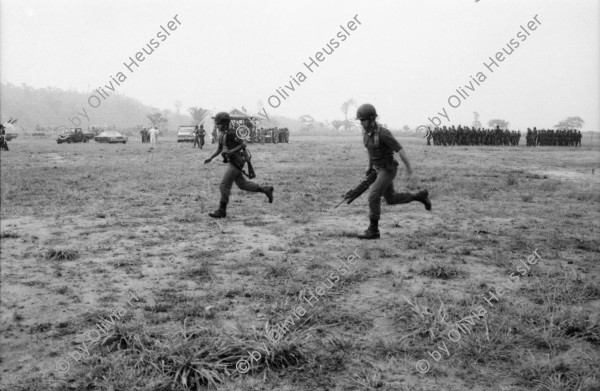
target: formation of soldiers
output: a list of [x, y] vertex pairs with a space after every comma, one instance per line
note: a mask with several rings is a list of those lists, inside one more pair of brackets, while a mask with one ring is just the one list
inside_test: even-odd
[[453, 124], [449, 129], [445, 125], [441, 128], [435, 127], [432, 132], [429, 127], [426, 134], [427, 140], [427, 145], [431, 145], [432, 140], [434, 145], [441, 145], [445, 146], [460, 145], [472, 146], [479, 145], [506, 146], [518, 146], [521, 135], [520, 132], [506, 129], [502, 130], [497, 125], [496, 129], [486, 129], [464, 126], [459, 125], [457, 129]]
[[260, 144], [271, 143], [275, 144], [282, 143], [289, 143], [289, 128], [280, 128], [276, 127], [274, 128], [254, 128], [250, 130], [250, 137], [248, 141], [250, 143], [262, 143]]
[[[269, 143], [275, 144], [282, 143], [289, 143], [289, 128], [280, 128], [276, 127], [272, 128], [263, 128], [249, 127], [249, 134], [246, 140], [247, 143], [258, 143], [262, 144]], [[216, 130], [213, 130], [212, 135], [212, 144], [216, 143], [218, 139], [217, 135]], [[234, 126], [234, 130], [238, 128]]]
[[581, 142], [582, 136], [580, 131], [563, 129], [563, 130], [541, 129], [539, 131], [534, 127], [532, 131], [529, 127], [526, 136], [526, 144], [528, 147], [533, 146], [581, 146]]

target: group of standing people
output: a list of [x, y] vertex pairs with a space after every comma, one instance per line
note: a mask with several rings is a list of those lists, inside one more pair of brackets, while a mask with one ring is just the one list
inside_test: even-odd
[[276, 127], [274, 128], [254, 128], [250, 130], [250, 138], [249, 142], [254, 143], [262, 143], [260, 144], [271, 143], [275, 144], [282, 143], [289, 143], [289, 128], [280, 128]]
[[157, 128], [153, 126], [149, 129], [145, 127], [140, 131], [141, 136], [142, 140], [142, 143], [147, 143], [156, 144], [157, 140], [157, 137], [159, 132]]
[[453, 124], [449, 129], [445, 125], [441, 128], [435, 127], [433, 131], [428, 127], [425, 137], [427, 137], [427, 145], [431, 145], [432, 140], [434, 145], [441, 145], [445, 146], [460, 145], [473, 146], [480, 145], [503, 146], [518, 146], [521, 135], [519, 131], [513, 131], [506, 129], [502, 130], [498, 125], [495, 129], [484, 129], [472, 127], [470, 129], [468, 126], [462, 127], [460, 124], [457, 129]]
[[581, 146], [581, 142], [582, 136], [580, 131], [563, 129], [565, 130], [551, 130], [542, 129], [538, 131], [535, 126], [532, 131], [529, 127], [526, 136], [527, 147], [534, 146]]

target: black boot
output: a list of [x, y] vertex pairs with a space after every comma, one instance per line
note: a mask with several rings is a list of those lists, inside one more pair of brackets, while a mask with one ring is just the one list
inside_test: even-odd
[[220, 205], [219, 209], [216, 210], [216, 211], [209, 213], [209, 216], [215, 218], [222, 218], [226, 217], [226, 211], [227, 203], [225, 202], [221, 202]]
[[431, 210], [431, 203], [428, 196], [428, 190], [422, 190], [415, 196], [415, 200], [423, 203], [427, 211]]
[[273, 193], [274, 189], [272, 186], [268, 186], [266, 187], [262, 187], [261, 190], [268, 198], [270, 204], [271, 203], [273, 202]]
[[380, 237], [380, 233], [378, 229], [378, 220], [373, 219], [369, 220], [371, 221], [370, 225], [366, 231], [361, 235], [357, 235], [359, 239], [379, 239]]

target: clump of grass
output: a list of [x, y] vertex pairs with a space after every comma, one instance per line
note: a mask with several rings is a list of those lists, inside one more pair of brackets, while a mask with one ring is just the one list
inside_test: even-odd
[[187, 213], [182, 216], [177, 216], [173, 218], [173, 221], [180, 223], [190, 223], [199, 222], [200, 220], [199, 216]]
[[6, 239], [15, 238], [19, 238], [19, 235], [15, 233], [4, 231], [0, 233], [0, 239]]
[[[238, 376], [242, 373], [258, 374], [269, 370], [294, 366], [308, 361], [308, 354], [304, 346], [309, 339], [310, 329], [302, 333], [292, 331], [276, 344], [272, 343], [255, 329], [248, 335], [242, 328], [234, 335], [225, 335], [215, 329], [203, 328], [187, 330], [184, 322], [183, 329], [173, 334], [164, 341], [158, 340], [138, 327], [126, 328], [115, 326], [107, 336], [95, 343], [108, 352], [121, 351], [116, 360], [126, 356], [127, 361], [118, 363], [135, 370], [138, 375], [151, 376], [158, 376], [176, 384], [183, 389], [197, 390], [207, 386], [215, 387], [231, 376]], [[237, 366], [240, 361], [248, 366]]]
[[561, 181], [557, 180], [547, 180], [541, 183], [539, 187], [539, 190], [549, 192], [557, 192], [558, 190], [562, 185]]
[[507, 178], [507, 185], [509, 186], [513, 186], [518, 184], [517, 178], [511, 173], [510, 173]]
[[268, 265], [265, 275], [265, 279], [271, 279], [286, 278], [291, 277], [292, 274], [289, 266], [287, 265], [270, 265], [269, 267]]
[[523, 195], [522, 194], [521, 198], [523, 202], [531, 202], [533, 199], [533, 195], [532, 195], [528, 193]]
[[48, 249], [44, 255], [44, 259], [51, 261], [65, 261], [74, 260], [78, 258], [79, 254], [76, 250], [64, 249]]
[[48, 322], [43, 322], [45, 323], [37, 323], [29, 327], [29, 334], [40, 333], [46, 332], [52, 328], [52, 324]]
[[522, 287], [523, 291], [528, 294], [532, 301], [539, 304], [547, 303], [578, 304], [594, 300], [600, 299], [600, 286], [592, 281], [585, 281], [579, 276], [574, 278], [564, 275], [551, 275], [538, 283], [528, 284]]
[[199, 265], [190, 266], [185, 268], [185, 269], [182, 273], [186, 278], [190, 278], [195, 280], [204, 281], [208, 281], [213, 279], [213, 273], [210, 265], [208, 262], [204, 262]]
[[456, 268], [452, 266], [445, 265], [441, 265], [432, 265], [425, 268], [418, 272], [421, 275], [446, 280], [455, 278], [466, 275], [465, 271], [461, 271]]
[[55, 291], [56, 293], [64, 295], [70, 292], [70, 288], [67, 286], [62, 286], [55, 289]]
[[479, 187], [473, 187], [467, 191], [466, 195], [472, 199], [474, 199], [482, 201], [486, 201], [490, 198], [488, 192], [485, 190]]

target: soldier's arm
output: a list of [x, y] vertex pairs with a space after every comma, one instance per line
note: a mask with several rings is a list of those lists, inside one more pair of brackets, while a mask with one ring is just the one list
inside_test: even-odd
[[216, 151], [211, 157], [206, 160], [205, 159], [205, 163], [209, 162], [219, 155], [222, 152], [223, 148], [221, 144], [219, 143], [218, 142], [218, 147]]
[[384, 132], [380, 133], [380, 142], [384, 143], [391, 149], [399, 154], [400, 158], [403, 162], [407, 169], [409, 177], [412, 173], [412, 169], [409, 160], [402, 147], [389, 131]]
[[233, 154], [247, 147], [245, 141], [241, 140], [240, 139], [241, 143], [239, 145], [229, 151], [230, 154]]
[[407, 170], [408, 174], [408, 175], [412, 175], [412, 170], [409, 159], [408, 158], [403, 148], [398, 151], [398, 153]]

